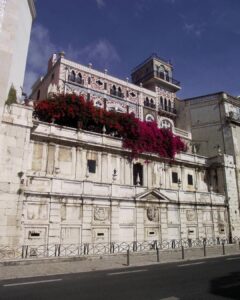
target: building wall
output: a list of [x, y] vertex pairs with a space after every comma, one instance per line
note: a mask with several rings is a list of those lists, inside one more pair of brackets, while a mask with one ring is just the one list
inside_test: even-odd
[[[137, 161], [130, 162], [121, 145], [121, 140], [100, 134], [91, 133], [34, 121], [32, 124], [32, 109], [26, 106], [12, 105], [11, 110], [5, 109], [3, 120], [4, 131], [1, 142], [3, 156], [1, 168], [7, 171], [0, 174], [1, 189], [0, 206], [1, 217], [0, 230], [1, 234], [0, 245], [19, 245], [26, 244], [33, 245], [61, 243], [65, 244], [154, 240], [169, 240], [183, 238], [222, 238], [228, 236], [230, 228], [227, 218], [231, 217], [231, 228], [235, 236], [239, 235], [239, 218], [235, 212], [237, 208], [233, 200], [230, 204], [230, 215], [228, 211], [224, 191], [220, 189], [224, 184], [224, 173], [232, 180], [228, 187], [228, 194], [232, 200], [236, 184], [232, 175], [236, 167], [228, 157], [229, 173], [223, 171], [224, 157], [219, 156], [215, 162], [210, 162], [218, 165], [218, 181], [214, 181], [215, 171], [209, 173], [208, 160], [200, 156], [183, 153], [177, 155], [173, 162], [156, 156], [140, 157]], [[133, 185], [133, 164], [137, 162], [142, 163], [144, 175], [143, 186]], [[96, 160], [96, 173], [91, 173], [87, 168], [87, 159]], [[172, 183], [172, 172], [177, 172], [182, 184]], [[188, 174], [193, 175], [193, 185], [189, 185], [187, 179]], [[213, 190], [209, 191], [210, 187], [209, 182], [212, 182]], [[113, 176], [115, 168], [117, 176]]]
[[11, 86], [13, 84], [17, 91], [17, 96], [21, 98], [21, 88], [23, 84], [27, 55], [30, 36], [32, 21], [35, 16], [34, 5], [33, 1], [23, 0], [22, 1], [16, 0], [0, 0], [0, 50], [1, 73], [0, 76], [0, 111], [2, 116], [3, 106], [7, 98], [8, 93]]
[[30, 129], [32, 126], [32, 109], [27, 107], [20, 107], [17, 105], [12, 105], [11, 108], [5, 107], [5, 111], [3, 115], [0, 134], [0, 151], [1, 155], [0, 164], [1, 168], [0, 179], [0, 244], [9, 245], [19, 245], [21, 238], [21, 227], [22, 205], [22, 187], [26, 173], [27, 162], [29, 153]]

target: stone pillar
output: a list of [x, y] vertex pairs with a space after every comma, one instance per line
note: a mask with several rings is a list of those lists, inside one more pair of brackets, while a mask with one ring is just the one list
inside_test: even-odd
[[82, 148], [81, 151], [80, 155], [81, 159], [81, 176], [82, 180], [86, 180], [88, 178], [86, 177], [88, 172], [87, 167], [87, 153], [86, 149]]
[[144, 239], [144, 221], [145, 215], [144, 217], [145, 210], [144, 206], [141, 202], [137, 202], [136, 205], [136, 240], [139, 241], [143, 241]]
[[82, 179], [81, 172], [82, 168], [81, 153], [82, 148], [80, 147], [76, 147], [76, 180], [78, 180]]
[[48, 244], [51, 245], [60, 243], [60, 232], [61, 214], [60, 216], [61, 208], [61, 203], [59, 202], [59, 198], [51, 197], [50, 201], [49, 214], [49, 221], [48, 240]]
[[111, 221], [111, 242], [118, 242], [119, 240], [119, 202], [117, 201], [112, 201], [111, 212], [111, 218], [110, 223]]
[[160, 216], [161, 232], [161, 239], [162, 241], [167, 240], [168, 240], [168, 231], [167, 214], [167, 204], [163, 203], [164, 204], [160, 204]]
[[101, 175], [102, 181], [103, 183], [107, 183], [108, 181], [108, 175], [106, 171], [107, 169], [108, 171], [108, 158], [107, 153], [102, 153], [101, 162]]
[[92, 217], [93, 211], [93, 207], [92, 202], [91, 200], [83, 199], [83, 211], [82, 230], [82, 243], [92, 243], [92, 224], [91, 226], [93, 215]]
[[77, 149], [76, 147], [72, 147], [71, 151], [72, 153], [72, 163], [71, 174], [71, 178], [74, 179], [76, 178], [76, 162], [77, 160], [76, 155]]

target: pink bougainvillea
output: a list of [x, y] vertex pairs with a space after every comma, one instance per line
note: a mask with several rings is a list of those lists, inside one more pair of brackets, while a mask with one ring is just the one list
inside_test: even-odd
[[106, 134], [110, 134], [123, 139], [123, 147], [127, 149], [131, 150], [131, 158], [136, 157], [142, 153], [151, 153], [159, 155], [161, 157], [174, 158], [175, 154], [181, 151], [186, 151], [186, 144], [178, 137], [173, 135], [171, 131], [167, 129], [159, 129], [156, 122], [144, 122], [136, 118], [134, 114], [120, 113], [113, 111], [107, 111], [101, 108], [95, 107], [92, 101], [85, 101], [84, 97], [70, 94], [72, 95], [61, 95], [57, 96], [53, 99], [35, 102], [34, 107], [34, 116], [40, 120], [46, 122], [53, 122], [59, 125], [82, 129], [97, 132], [102, 132], [105, 126]]

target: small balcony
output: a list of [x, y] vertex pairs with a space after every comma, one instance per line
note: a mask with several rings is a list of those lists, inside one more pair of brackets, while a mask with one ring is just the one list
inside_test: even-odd
[[158, 110], [160, 115], [170, 115], [175, 117], [177, 113], [177, 111], [175, 107], [167, 106], [164, 107], [160, 106], [159, 105], [159, 110]]
[[153, 102], [145, 100], [144, 102], [144, 106], [149, 108], [156, 109], [156, 106]]
[[80, 85], [84, 85], [84, 79], [83, 81], [82, 77], [78, 76], [73, 75], [75, 74], [70, 74], [68, 77], [68, 81], [72, 83], [75, 83]]
[[155, 70], [150, 70], [150, 71], [140, 78], [138, 78], [135, 82], [135, 84], [139, 84], [142, 83], [149, 81], [153, 79], [157, 79], [159, 81], [164, 85], [171, 87], [174, 91], [177, 91], [181, 89], [181, 86], [180, 81], [177, 80], [167, 75], [162, 72], [159, 72]]
[[115, 96], [120, 98], [124, 98], [124, 94], [120, 91], [114, 90], [116, 89], [111, 89], [110, 91], [110, 95]]

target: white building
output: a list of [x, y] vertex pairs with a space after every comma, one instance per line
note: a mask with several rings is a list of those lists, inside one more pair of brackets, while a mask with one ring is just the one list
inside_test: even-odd
[[[106, 135], [45, 123], [32, 119], [32, 108], [27, 106], [13, 105], [10, 111], [6, 109], [3, 118], [3, 123], [6, 133], [4, 141], [4, 164], [6, 181], [1, 204], [1, 244], [19, 245], [60, 244], [70, 244], [130, 242], [177, 240], [181, 239], [226, 238], [240, 235], [238, 199], [235, 176], [230, 175], [235, 172], [234, 158], [230, 155], [218, 153], [212, 157], [200, 156], [194, 152], [180, 153], [172, 160], [147, 153], [132, 161], [128, 160], [128, 150], [122, 148], [122, 140]], [[32, 98], [37, 100], [45, 98], [54, 93], [74, 92], [94, 101], [95, 105], [110, 110], [116, 110], [122, 112], [133, 112], [142, 120], [156, 120], [160, 127], [168, 127], [188, 142], [191, 143], [191, 133], [176, 127], [177, 121], [181, 126], [181, 117], [175, 107], [179, 105], [174, 93], [180, 88], [179, 83], [172, 79], [172, 65], [153, 55], [134, 70], [132, 76], [134, 84], [95, 70], [91, 66], [87, 67], [68, 60], [61, 53], [59, 56], [53, 55], [49, 62], [48, 72], [34, 87]]]
[[[22, 37], [21, 46], [17, 47], [20, 40], [18, 30], [23, 34], [22, 28], [15, 27], [15, 40], [11, 42], [11, 54], [3, 53], [5, 61], [10, 63], [5, 65], [7, 77], [0, 80], [2, 86], [7, 87], [1, 95], [0, 104], [4, 108], [0, 130], [0, 155], [1, 159], [0, 188], [0, 245], [14, 246], [29, 245], [29, 253], [34, 253], [37, 245], [77, 245], [81, 244], [127, 242], [189, 240], [206, 238], [211, 239], [231, 238], [240, 235], [238, 180], [236, 174], [238, 164], [235, 151], [219, 151], [219, 147], [208, 150], [196, 153], [196, 140], [209, 135], [198, 126], [198, 120], [206, 118], [206, 111], [200, 109], [195, 115], [190, 118], [192, 101], [180, 102], [176, 97], [176, 93], [180, 88], [180, 83], [173, 79], [173, 66], [154, 54], [132, 71], [132, 83], [93, 69], [91, 65], [87, 67], [64, 58], [64, 53], [53, 55], [49, 61], [47, 74], [34, 84], [31, 99], [38, 101], [59, 93], [76, 93], [84, 96], [86, 100], [92, 100], [95, 106], [120, 112], [133, 112], [140, 120], [156, 121], [159, 127], [169, 128], [189, 144], [189, 153], [180, 153], [173, 160], [146, 153], [131, 162], [128, 158], [129, 151], [122, 147], [122, 140], [102, 133], [96, 133], [42, 122], [33, 118], [33, 106], [15, 104], [10, 107], [3, 106], [9, 86], [13, 83], [18, 90], [22, 83], [29, 36], [32, 19], [35, 15], [34, 5], [32, 1], [1, 1], [1, 22], [2, 28], [1, 39], [5, 37], [4, 32], [5, 21], [18, 22], [16, 6], [26, 15], [26, 30]], [[18, 54], [22, 54], [19, 64], [15, 65]], [[11, 17], [5, 19], [8, 11]], [[205, 101], [198, 105], [204, 107]], [[232, 116], [228, 110], [228, 118]]]
[[23, 86], [24, 76], [29, 42], [32, 22], [36, 16], [35, 6], [33, 0], [0, 0], [0, 70], [1, 68], [0, 77], [0, 116], [2, 113], [2, 109], [7, 98], [10, 87], [13, 85], [17, 91], [17, 96], [21, 98], [22, 92], [21, 87]]

